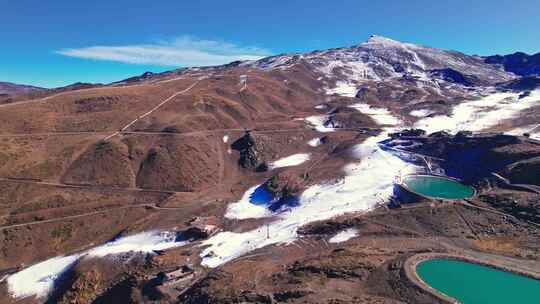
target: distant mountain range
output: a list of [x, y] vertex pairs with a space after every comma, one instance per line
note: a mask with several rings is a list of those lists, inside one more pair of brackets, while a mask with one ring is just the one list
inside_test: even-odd
[[[540, 76], [540, 53], [532, 55], [520, 52], [508, 55], [478, 56], [465, 54], [455, 51], [444, 50], [402, 42], [374, 35], [365, 42], [355, 46], [316, 51], [300, 54], [285, 54], [267, 57], [256, 61], [240, 61], [216, 67], [184, 68], [169, 72], [161, 73], [147, 72], [112, 84], [119, 85], [159, 78], [173, 73], [177, 74], [195, 69], [208, 70], [238, 67], [247, 67], [265, 70], [285, 70], [302, 64], [306, 69], [318, 74], [320, 79], [342, 94], [347, 90], [351, 97], [357, 93], [356, 86], [360, 83], [372, 82], [379, 83], [383, 82], [399, 86], [412, 86], [429, 94], [436, 93], [444, 95], [461, 95], [470, 91], [474, 87], [490, 86], [515, 80], [521, 76]], [[12, 96], [47, 91], [48, 89], [27, 85], [0, 82], [0, 94]], [[77, 83], [65, 87], [52, 89], [56, 92], [96, 86], [98, 85]]]
[[0, 82], [0, 94], [5, 95], [12, 95], [25, 94], [29, 93], [43, 91], [48, 89], [27, 85], [18, 84], [7, 82]]

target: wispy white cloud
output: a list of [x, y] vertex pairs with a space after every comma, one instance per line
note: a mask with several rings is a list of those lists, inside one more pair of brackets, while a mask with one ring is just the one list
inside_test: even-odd
[[223, 64], [238, 60], [255, 60], [272, 54], [269, 50], [263, 48], [239, 46], [232, 43], [221, 41], [199, 39], [188, 36], [183, 36], [172, 40], [162, 41], [152, 44], [142, 44], [118, 46], [94, 46], [79, 48], [71, 48], [58, 50], [56, 53], [67, 56], [88, 59], [113, 61], [134, 64], [145, 64], [165, 66], [203, 66]]

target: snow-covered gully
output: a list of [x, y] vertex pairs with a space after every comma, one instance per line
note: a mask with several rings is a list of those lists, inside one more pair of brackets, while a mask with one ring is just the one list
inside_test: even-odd
[[[268, 224], [246, 232], [222, 232], [205, 241], [201, 245], [206, 247], [201, 254], [203, 266], [216, 267], [259, 248], [278, 243], [289, 243], [294, 241], [298, 238], [297, 229], [308, 223], [333, 217], [347, 213], [358, 212], [365, 212], [386, 201], [392, 195], [394, 178], [408, 170], [415, 170], [412, 166], [395, 156], [378, 148], [378, 142], [386, 138], [388, 132], [392, 131], [394, 127], [389, 126], [380, 135], [371, 137], [355, 147], [353, 152], [359, 158], [359, 162], [344, 167], [345, 177], [339, 180], [311, 186], [300, 195], [298, 206], [288, 209], [284, 212], [272, 213], [260, 205], [250, 204], [249, 196], [258, 186], [249, 189], [241, 200], [229, 206], [227, 217], [239, 219], [273, 217], [274, 221]], [[355, 105], [355, 108], [382, 121], [387, 125], [398, 124], [400, 120], [392, 116], [390, 112], [363, 105]]]
[[[305, 190], [299, 198], [299, 206], [277, 214], [270, 213], [265, 207], [249, 204], [249, 195], [257, 186], [249, 190], [241, 201], [231, 205], [227, 216], [239, 219], [271, 217], [276, 219], [266, 226], [244, 232], [221, 232], [201, 244], [207, 246], [201, 254], [203, 266], [216, 267], [252, 251], [272, 244], [294, 242], [298, 237], [297, 230], [307, 223], [330, 218], [346, 213], [364, 212], [387, 200], [392, 195], [394, 178], [418, 169], [394, 155], [379, 148], [378, 143], [387, 138], [388, 133], [395, 131], [402, 122], [389, 111], [360, 103], [351, 106], [364, 114], [368, 115], [381, 125], [386, 126], [381, 134], [369, 138], [353, 148], [360, 161], [344, 167], [345, 177], [340, 180], [312, 186]], [[526, 98], [520, 98], [518, 93], [497, 93], [475, 100], [462, 103], [452, 109], [451, 115], [422, 118], [414, 126], [425, 129], [430, 133], [442, 130], [447, 130], [454, 133], [463, 130], [481, 131], [495, 126], [502, 120], [511, 119], [540, 100], [540, 91], [532, 91]], [[305, 120], [320, 132], [332, 132], [332, 128], [324, 126], [325, 116], [312, 116]]]

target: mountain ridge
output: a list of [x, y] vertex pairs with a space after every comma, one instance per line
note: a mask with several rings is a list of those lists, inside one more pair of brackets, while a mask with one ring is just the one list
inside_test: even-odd
[[[363, 71], [354, 77], [370, 78], [374, 80], [387, 80], [388, 76], [396, 76], [405, 72], [413, 72], [412, 76], [427, 80], [434, 80], [428, 73], [448, 69], [462, 73], [464, 78], [472, 72], [474, 77], [483, 76], [480, 80], [486, 81], [490, 84], [512, 80], [519, 76], [540, 76], [540, 52], [532, 55], [521, 52], [504, 55], [491, 55], [487, 56], [469, 55], [459, 51], [441, 49], [407, 42], [403, 42], [379, 35], [371, 35], [366, 41], [348, 46], [303, 52], [283, 53], [262, 58], [258, 60], [236, 61], [216, 66], [184, 67], [160, 73], [147, 72], [107, 84], [111, 85], [117, 85], [158, 78], [162, 76], [196, 70], [220, 69], [231, 67], [244, 67], [259, 68], [263, 70], [270, 70], [278, 68], [285, 68], [303, 61], [319, 66], [325, 62], [317, 62], [318, 57], [342, 55], [349, 57], [357, 55], [357, 58], [347, 58], [356, 65], [364, 64]], [[0, 82], [0, 94], [2, 94], [2, 84], [6, 85], [19, 86], [19, 92], [71, 89], [77, 89], [78, 83], [52, 89], [42, 88], [30, 85], [5, 82]], [[491, 80], [485, 74], [493, 71], [494, 75]], [[370, 62], [368, 56], [372, 59], [378, 58], [379, 62]], [[469, 64], [481, 71], [470, 70]], [[423, 69], [425, 73], [420, 73], [419, 68]], [[83, 84], [87, 87], [95, 84]], [[381, 69], [381, 64], [388, 65]], [[12, 88], [13, 93], [18, 90]], [[380, 61], [385, 56], [386, 60]], [[362, 59], [353, 61], [350, 59]]]
[[39, 91], [48, 90], [45, 88], [39, 87], [31, 85], [21, 84], [9, 82], [6, 82], [0, 81], [0, 94], [4, 94], [11, 95], [26, 93]]

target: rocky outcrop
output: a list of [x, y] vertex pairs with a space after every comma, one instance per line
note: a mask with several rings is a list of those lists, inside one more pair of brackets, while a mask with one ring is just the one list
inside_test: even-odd
[[[73, 281], [69, 289], [58, 299], [54, 299], [57, 303], [68, 304], [66, 303], [77, 304], [86, 304], [93, 303], [94, 299], [99, 295], [104, 287], [103, 284], [103, 278], [100, 272], [94, 269], [90, 271], [82, 273], [78, 272], [73, 274]], [[49, 299], [52, 300], [53, 298]]]
[[269, 295], [258, 293], [246, 290], [241, 291], [231, 287], [230, 283], [234, 280], [234, 276], [230, 273], [223, 271], [213, 271], [193, 285], [180, 296], [177, 303], [194, 304], [227, 303], [258, 303], [267, 304], [274, 303]]
[[476, 77], [464, 74], [451, 68], [446, 68], [442, 69], [437, 69], [430, 71], [431, 76], [451, 83], [459, 84], [465, 86], [473, 86], [477, 84], [480, 84], [478, 79]]
[[133, 276], [129, 276], [118, 283], [113, 286], [94, 300], [91, 304], [121, 303], [132, 304], [139, 303], [143, 302], [140, 293], [140, 291], [136, 289], [139, 284], [138, 280]]
[[490, 207], [495, 208], [501, 211], [509, 214], [519, 219], [540, 224], [540, 198], [538, 195], [530, 193], [521, 193], [516, 193], [486, 194], [479, 195], [478, 199], [490, 206]]
[[300, 193], [303, 187], [304, 180], [299, 176], [297, 172], [284, 171], [275, 175], [264, 183], [265, 189], [269, 192], [276, 198], [283, 198], [287, 197], [294, 196]]
[[525, 160], [510, 164], [505, 168], [504, 172], [506, 177], [510, 179], [513, 184], [531, 184], [540, 186], [540, 157], [536, 157], [534, 158]]
[[420, 129], [406, 129], [398, 132], [392, 133], [391, 132], [388, 136], [393, 139], [395, 138], [406, 137], [414, 137], [423, 136], [427, 133], [424, 130]]
[[402, 150], [406, 150], [442, 159], [438, 165], [443, 168], [447, 175], [463, 179], [467, 182], [474, 183], [491, 175], [492, 172], [503, 172], [503, 175], [509, 174], [522, 183], [539, 183], [538, 176], [540, 176], [537, 161], [531, 159], [540, 156], [540, 147], [514, 136], [499, 134], [476, 134], [466, 131], [459, 132], [455, 135], [442, 132], [425, 136], [418, 132], [418, 136], [414, 136], [415, 132], [406, 130], [391, 134], [392, 139], [384, 143], [388, 146], [393, 146], [393, 140], [399, 143]]
[[241, 167], [248, 169], [259, 171], [267, 171], [267, 161], [265, 155], [265, 148], [263, 143], [257, 142], [250, 132], [251, 131], [246, 131], [244, 135], [233, 143], [231, 146], [232, 149], [239, 151], [240, 157], [238, 162]]
[[274, 299], [279, 302], [287, 302], [292, 300], [299, 299], [313, 293], [313, 292], [306, 290], [286, 290], [288, 291], [284, 291], [278, 292], [273, 294]]
[[[499, 85], [499, 87], [506, 90], [519, 91], [529, 91], [534, 90], [538, 88], [540, 88], [540, 77], [534, 76], [530, 76], [528, 77], [524, 77], [508, 82]], [[525, 92], [526, 95], [529, 92]]]
[[360, 87], [357, 92], [355, 96], [357, 98], [365, 102], [370, 100], [376, 98], [376, 92], [373, 92], [370, 88], [366, 87]]
[[343, 221], [327, 220], [329, 221], [318, 222], [305, 225], [299, 228], [298, 234], [303, 235], [329, 235], [334, 234], [345, 229], [353, 227], [354, 223], [351, 221]]

